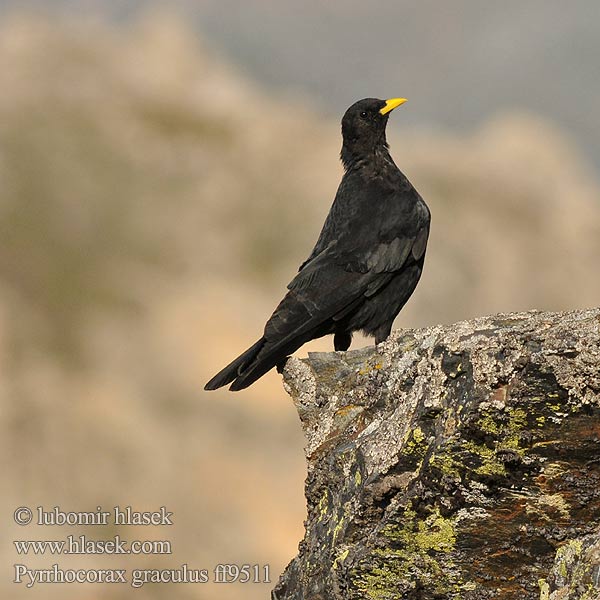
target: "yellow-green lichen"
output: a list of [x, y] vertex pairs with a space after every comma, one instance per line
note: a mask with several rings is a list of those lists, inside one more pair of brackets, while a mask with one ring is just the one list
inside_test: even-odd
[[362, 478], [361, 474], [359, 470], [358, 469], [355, 473], [354, 479], [356, 486], [360, 486], [362, 482]]
[[433, 454], [429, 462], [430, 465], [440, 470], [445, 475], [452, 477], [460, 477], [460, 472], [459, 465], [455, 459], [448, 453], [439, 453]]
[[566, 567], [566, 562], [561, 562], [559, 565], [559, 572], [562, 577], [566, 579], [568, 575], [567, 566]]
[[331, 536], [332, 541], [332, 545], [335, 545], [338, 537], [342, 531], [344, 527], [350, 519], [351, 509], [351, 502], [346, 502], [343, 507], [342, 513], [334, 516], [331, 521], [328, 529]]
[[478, 457], [481, 464], [474, 469], [477, 474], [484, 475], [493, 475], [506, 476], [506, 469], [504, 464], [497, 457], [495, 451], [482, 444], [477, 444], [470, 440], [464, 442], [462, 446], [464, 450]]
[[453, 521], [440, 515], [438, 509], [423, 522], [419, 522], [415, 538], [415, 542], [420, 551], [433, 550], [440, 552], [450, 552], [454, 547], [456, 543], [456, 535]]
[[328, 495], [327, 490], [325, 490], [317, 505], [318, 515], [319, 513], [318, 521], [322, 521], [327, 518], [329, 503]]
[[412, 455], [418, 452], [423, 453], [425, 449], [425, 443], [426, 437], [424, 433], [421, 428], [417, 426], [417, 427], [408, 432], [405, 438], [405, 441], [403, 445], [403, 450], [404, 454], [408, 454]]
[[349, 549], [346, 549], [336, 557], [333, 563], [333, 569], [337, 569], [339, 563], [343, 562], [347, 557], [349, 553]]
[[332, 539], [332, 543], [335, 544], [338, 536], [343, 527], [345, 520], [345, 516], [342, 516], [333, 529]]
[[[523, 429], [527, 427], [528, 416], [525, 410], [518, 408], [508, 408], [502, 413], [483, 411], [477, 422], [478, 429], [491, 436], [487, 443], [479, 443], [473, 440], [462, 441], [459, 448], [453, 447], [439, 449], [429, 458], [429, 464], [433, 467], [438, 469], [445, 475], [456, 478], [469, 471], [486, 476], [507, 476], [506, 464], [499, 457], [500, 452], [508, 450], [523, 458], [525, 451], [521, 446], [521, 438]], [[474, 466], [465, 454], [473, 455]]]
[[555, 560], [555, 565], [553, 569], [556, 584], [561, 594], [569, 590], [577, 590], [578, 594], [577, 598], [581, 600], [598, 600], [598, 589], [594, 584], [593, 574], [595, 566], [586, 560], [581, 561], [581, 557], [584, 551], [583, 543], [579, 540], [572, 540], [557, 550]]
[[477, 422], [480, 429], [496, 438], [493, 449], [483, 444], [477, 444], [470, 442], [464, 443], [464, 448], [480, 457], [482, 464], [474, 470], [479, 474], [496, 475], [506, 475], [506, 469], [503, 463], [496, 458], [497, 452], [501, 450], [509, 450], [516, 452], [519, 456], [523, 456], [524, 450], [520, 445], [521, 433], [527, 426], [528, 416], [525, 410], [518, 408], [507, 408], [508, 419], [495, 413], [484, 414]]
[[556, 553], [555, 564], [558, 563], [561, 570], [564, 568], [566, 578], [566, 564], [572, 561], [580, 556], [583, 548], [582, 542], [578, 540], [572, 540], [559, 548]]
[[547, 582], [543, 579], [539, 579], [538, 583], [540, 590], [540, 600], [549, 600], [550, 587], [549, 586]]
[[[381, 550], [377, 550], [372, 558], [373, 562], [377, 561], [380, 566], [371, 567], [368, 571], [352, 578], [358, 590], [363, 593], [371, 600], [395, 600], [400, 597], [399, 590], [407, 591], [416, 587], [415, 574], [418, 573], [420, 582], [433, 594], [446, 597], [459, 598], [462, 585], [447, 567], [432, 557], [427, 555], [416, 557], [404, 552], [385, 552]], [[454, 595], [448, 597], [449, 593]]]
[[415, 584], [414, 577], [417, 573], [420, 580], [436, 594], [452, 593], [457, 594], [466, 584], [460, 581], [457, 574], [452, 568], [453, 564], [448, 555], [454, 550], [456, 543], [456, 534], [453, 520], [442, 516], [437, 508], [423, 520], [418, 519], [415, 512], [409, 508], [404, 511], [401, 522], [388, 524], [380, 531], [386, 547], [376, 549], [372, 552], [369, 568], [362, 572], [356, 572], [354, 580], [358, 588], [372, 600], [384, 600], [397, 598], [399, 586], [411, 586]]
[[427, 451], [428, 447], [426, 435], [419, 426], [407, 433], [402, 448], [402, 454], [407, 462], [403, 463], [406, 468], [410, 467], [411, 470], [416, 470], [420, 469]]
[[487, 415], [478, 421], [478, 424], [481, 430], [485, 432], [494, 435], [500, 434], [501, 430], [500, 426], [497, 422], [492, 415]]
[[421, 428], [417, 426], [412, 432], [412, 437], [415, 443], [419, 444], [424, 441], [425, 437], [425, 436]]
[[522, 428], [526, 426], [527, 422], [527, 413], [524, 409], [517, 408], [509, 410], [510, 418], [509, 422], [511, 427], [515, 427]]

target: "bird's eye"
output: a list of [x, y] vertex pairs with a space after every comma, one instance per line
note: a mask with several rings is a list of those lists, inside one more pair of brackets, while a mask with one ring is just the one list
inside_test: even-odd
[[367, 113], [366, 111], [362, 111], [360, 114], [360, 115], [362, 118], [366, 118], [367, 117]]

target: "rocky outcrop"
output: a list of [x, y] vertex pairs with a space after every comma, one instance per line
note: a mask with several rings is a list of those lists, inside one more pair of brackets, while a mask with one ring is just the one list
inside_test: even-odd
[[284, 371], [285, 386], [297, 406], [306, 437], [308, 514], [304, 541], [273, 592], [274, 600], [386, 599], [598, 600], [600, 592], [600, 309], [562, 313], [531, 312], [499, 315], [419, 330], [397, 331], [382, 345], [349, 352], [311, 354], [306, 360], [289, 359]]

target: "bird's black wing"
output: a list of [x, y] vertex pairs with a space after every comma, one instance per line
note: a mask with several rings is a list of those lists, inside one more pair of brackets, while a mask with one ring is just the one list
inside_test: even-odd
[[317, 241], [309, 256], [299, 267], [300, 272], [313, 260], [329, 249], [334, 244], [344, 245], [344, 238], [347, 238], [352, 221], [357, 220], [357, 207], [353, 201], [356, 197], [353, 193], [353, 186], [351, 178], [345, 176], [342, 180], [336, 194], [336, 196], [324, 223]]
[[331, 241], [322, 252], [307, 262], [288, 286], [289, 290], [265, 326], [264, 337], [265, 342], [255, 359], [233, 384], [232, 389], [240, 389], [247, 386], [309, 340], [333, 332], [336, 322], [388, 283], [393, 275], [402, 269], [407, 262], [419, 260], [424, 253], [428, 232], [428, 222], [422, 224], [413, 236], [407, 235], [389, 236], [389, 241], [382, 241], [374, 247], [369, 247], [371, 235], [366, 239], [367, 245], [362, 247], [353, 247], [342, 240]]
[[[429, 230], [430, 212], [412, 185], [402, 175], [402, 187], [386, 194], [376, 187], [363, 189], [361, 195], [352, 194], [352, 181], [343, 182], [311, 256], [288, 286], [289, 291], [265, 327], [266, 340], [287, 339], [297, 331], [312, 327], [331, 319], [335, 320], [360, 298], [372, 296], [409, 263], [421, 260], [425, 251]], [[353, 202], [343, 202], [344, 198], [359, 199]]]

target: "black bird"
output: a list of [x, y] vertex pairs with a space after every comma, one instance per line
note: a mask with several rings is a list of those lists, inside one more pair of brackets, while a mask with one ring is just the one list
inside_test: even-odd
[[333, 333], [335, 351], [346, 351], [350, 346], [353, 332], [361, 330], [378, 344], [389, 336], [394, 319], [414, 291], [422, 272], [430, 222], [430, 212], [423, 200], [389, 155], [385, 131], [390, 112], [406, 101], [401, 98], [383, 100], [368, 98], [354, 103], [346, 112], [342, 120], [343, 141], [341, 158], [345, 171], [334, 201], [314, 249], [288, 287], [288, 291], [265, 326], [263, 336], [253, 345], [207, 383], [204, 389], [213, 390], [233, 382], [229, 390], [236, 391], [247, 387], [276, 365], [284, 364], [286, 358], [308, 341]]

